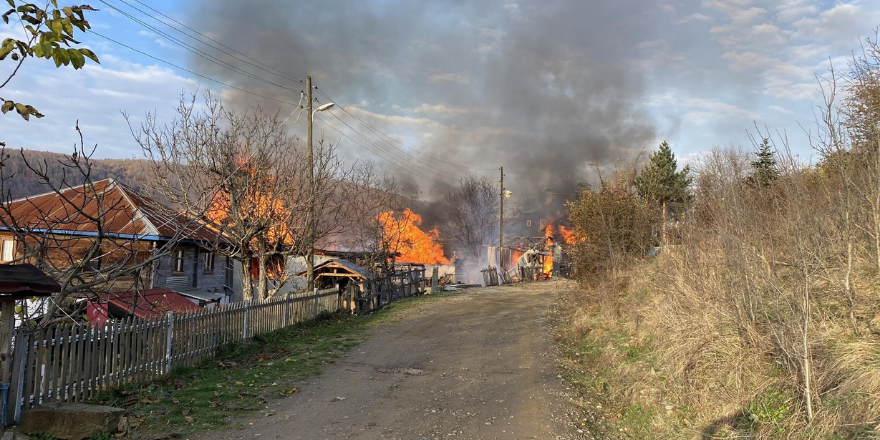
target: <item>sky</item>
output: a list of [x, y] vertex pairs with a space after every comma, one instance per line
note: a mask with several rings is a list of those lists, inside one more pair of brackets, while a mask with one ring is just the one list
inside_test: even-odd
[[[304, 118], [295, 117], [305, 76], [312, 75], [320, 104], [333, 100], [338, 106], [315, 117], [318, 136], [336, 144], [345, 160], [374, 160], [400, 179], [408, 193], [425, 196], [453, 187], [462, 177], [484, 175], [497, 179], [498, 166], [505, 166], [505, 183], [515, 191], [566, 187], [589, 178], [592, 165], [606, 166], [652, 149], [665, 139], [683, 164], [716, 146], [750, 147], [749, 135], [758, 127], [787, 135], [793, 151], [807, 161], [814, 159], [805, 131], [814, 125], [814, 110], [821, 102], [816, 75], [826, 75], [831, 62], [840, 71], [880, 23], [880, 2], [873, 0], [837, 1], [805, 0], [623, 0], [619, 1], [547, 0], [536, 2], [509, 0], [361, 1], [225, 0], [98, 0], [91, 5], [101, 10], [87, 15], [94, 29], [80, 39], [102, 59], [78, 71], [31, 59], [0, 93], [5, 98], [32, 104], [47, 117], [26, 122], [11, 114], [0, 117], [0, 132], [10, 147], [69, 152], [77, 139], [73, 127], [78, 120], [88, 145], [97, 145], [96, 158], [135, 158], [141, 155], [122, 113], [138, 125], [146, 112], [155, 112], [161, 122], [171, 119], [180, 96], [212, 90], [231, 107], [245, 109], [256, 104], [292, 117], [292, 134], [304, 134]], [[19, 24], [0, 25], [0, 38], [21, 36]], [[7, 78], [11, 62], [0, 62], [0, 78]]]

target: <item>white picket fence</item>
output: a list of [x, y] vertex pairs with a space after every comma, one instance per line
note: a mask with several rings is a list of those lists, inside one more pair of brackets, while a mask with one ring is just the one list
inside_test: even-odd
[[271, 332], [312, 319], [325, 312], [335, 312], [340, 309], [341, 297], [337, 289], [333, 288], [315, 292], [232, 304], [180, 314], [169, 312], [164, 316], [146, 319], [133, 318], [96, 325], [67, 324], [33, 330], [20, 328], [15, 334], [12, 379], [8, 392], [5, 421], [19, 423], [22, 412], [36, 405], [51, 402], [77, 402], [86, 400], [105, 390], [129, 383], [150, 380], [168, 374], [173, 367], [190, 366], [214, 355], [222, 345], [245, 340], [258, 334]]

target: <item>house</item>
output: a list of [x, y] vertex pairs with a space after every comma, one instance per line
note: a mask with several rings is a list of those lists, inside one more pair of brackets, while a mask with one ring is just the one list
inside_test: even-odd
[[117, 268], [146, 263], [154, 249], [173, 244], [170, 254], [150, 262], [135, 276], [108, 279], [101, 292], [120, 292], [166, 288], [182, 295], [195, 304], [227, 303], [234, 283], [232, 265], [229, 258], [211, 252], [224, 242], [219, 234], [198, 221], [165, 207], [159, 202], [112, 179], [105, 179], [88, 186], [71, 187], [65, 190], [23, 198], [10, 203], [8, 215], [2, 212], [9, 227], [0, 225], [0, 263], [27, 259], [13, 229], [30, 231], [27, 236], [30, 246], [45, 249], [47, 260], [58, 271], [83, 261], [85, 251], [94, 244], [99, 236], [103, 237], [100, 256], [91, 260], [86, 276], [101, 277], [112, 267]]

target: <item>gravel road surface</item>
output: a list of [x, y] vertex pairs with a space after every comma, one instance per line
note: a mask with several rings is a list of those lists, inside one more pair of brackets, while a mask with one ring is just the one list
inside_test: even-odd
[[367, 340], [333, 364], [327, 366], [323, 374], [300, 386], [301, 391], [287, 398], [270, 402], [265, 412], [244, 421], [245, 429], [201, 433], [195, 438], [208, 439], [565, 439], [579, 437], [570, 422], [567, 392], [555, 369], [555, 356], [550, 333], [551, 308], [560, 290], [573, 287], [569, 283], [544, 282], [524, 285], [471, 289], [445, 294], [442, 300], [425, 302], [402, 312], [398, 319], [375, 327]]

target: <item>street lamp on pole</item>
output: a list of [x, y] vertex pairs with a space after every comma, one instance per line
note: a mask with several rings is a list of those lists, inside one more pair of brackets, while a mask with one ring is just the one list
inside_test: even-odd
[[307, 218], [308, 238], [309, 236], [306, 260], [307, 286], [308, 291], [312, 291], [315, 287], [314, 270], [314, 250], [316, 238], [315, 205], [315, 188], [314, 169], [313, 144], [313, 121], [315, 113], [325, 111], [333, 107], [335, 103], [326, 103], [313, 110], [312, 107], [313, 102], [312, 91], [313, 90], [311, 76], [307, 76], [307, 97], [308, 101], [307, 108], [308, 116], [307, 121], [308, 125], [307, 134], [307, 160], [309, 164], [308, 175], [309, 187], [308, 213]]

